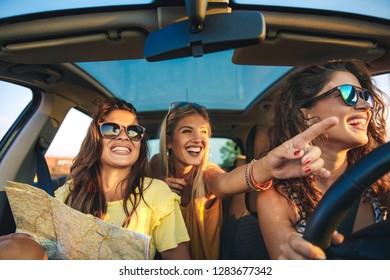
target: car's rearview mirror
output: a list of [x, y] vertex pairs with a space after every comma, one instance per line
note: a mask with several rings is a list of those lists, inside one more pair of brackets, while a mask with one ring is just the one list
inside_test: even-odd
[[263, 16], [260, 12], [252, 11], [240, 11], [231, 13], [211, 14], [206, 16], [204, 22], [202, 31], [196, 32], [190, 32], [191, 25], [189, 19], [169, 25], [157, 31], [151, 33], [147, 36], [144, 47], [144, 56], [149, 61], [157, 61], [192, 56], [196, 57], [203, 56], [204, 54], [242, 47], [257, 44], [265, 38], [265, 24]]

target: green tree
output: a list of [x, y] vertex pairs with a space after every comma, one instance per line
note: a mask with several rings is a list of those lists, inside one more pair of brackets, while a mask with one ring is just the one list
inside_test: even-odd
[[233, 163], [237, 156], [241, 155], [241, 149], [237, 146], [235, 142], [231, 140], [230, 140], [226, 142], [225, 146], [222, 146], [220, 150], [222, 159], [223, 160], [222, 165], [224, 167], [229, 167], [233, 165]]

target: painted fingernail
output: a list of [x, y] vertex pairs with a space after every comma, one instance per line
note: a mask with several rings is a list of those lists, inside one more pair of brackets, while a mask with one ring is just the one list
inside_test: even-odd
[[310, 163], [311, 161], [311, 159], [309, 158], [307, 158], [304, 163], [306, 165]]
[[294, 156], [298, 156], [300, 154], [301, 150], [298, 150], [294, 152]]
[[311, 168], [307, 166], [307, 167], [304, 168], [304, 172], [307, 173], [309, 173], [311, 170]]

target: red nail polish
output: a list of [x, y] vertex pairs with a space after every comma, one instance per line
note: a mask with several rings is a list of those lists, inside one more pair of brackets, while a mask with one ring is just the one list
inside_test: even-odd
[[309, 164], [311, 161], [311, 159], [309, 158], [305, 160], [305, 165]]
[[311, 168], [307, 166], [308, 167], [305, 167], [304, 171], [305, 173], [309, 173], [311, 170]]
[[298, 150], [294, 152], [294, 156], [298, 156], [301, 151], [302, 150]]

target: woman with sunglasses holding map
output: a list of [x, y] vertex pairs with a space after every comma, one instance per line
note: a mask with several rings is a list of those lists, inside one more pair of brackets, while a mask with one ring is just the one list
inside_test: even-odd
[[225, 196], [248, 191], [265, 191], [272, 185], [272, 179], [296, 177], [310, 174], [315, 171], [322, 176], [328, 176], [329, 172], [322, 168], [321, 151], [316, 147], [308, 145], [311, 140], [336, 124], [337, 118], [330, 118], [319, 123], [270, 152], [266, 157], [237, 168], [230, 172], [226, 172], [215, 164], [208, 161], [209, 140], [211, 136], [211, 126], [206, 108], [196, 103], [182, 102], [176, 102], [171, 105], [161, 125], [160, 146], [160, 153], [154, 156], [150, 162], [152, 176], [166, 181], [172, 190], [181, 196], [181, 209], [190, 237], [190, 253], [192, 259], [219, 259], [220, 240], [222, 228], [222, 209], [221, 198]]
[[[257, 197], [257, 212], [260, 226], [270, 257], [274, 259], [299, 259], [303, 258], [324, 259], [326, 254], [319, 248], [304, 240], [301, 236], [305, 229], [306, 222], [316, 207], [322, 196], [332, 185], [349, 167], [363, 156], [386, 142], [386, 128], [384, 116], [384, 104], [382, 100], [381, 93], [373, 84], [366, 66], [361, 62], [355, 60], [347, 61], [336, 61], [306, 68], [292, 75], [280, 89], [278, 97], [275, 103], [275, 113], [270, 133], [270, 148], [275, 147], [319, 122], [331, 116], [338, 117], [339, 123], [314, 140], [312, 144], [320, 148], [324, 162], [324, 167], [332, 173], [330, 177], [319, 177], [315, 173], [309, 176], [297, 178], [273, 181], [273, 188], [261, 193]], [[386, 219], [390, 186], [389, 175], [386, 175], [371, 186], [361, 197], [350, 231], [354, 232], [367, 226]], [[333, 236], [337, 243], [342, 242], [342, 236], [338, 234]]]
[[154, 258], [156, 250], [160, 252], [163, 259], [189, 259], [188, 247], [186, 243], [190, 240], [179, 207], [179, 197], [170, 190], [165, 182], [147, 177], [145, 173], [148, 164], [147, 153], [147, 145], [145, 137], [145, 128], [138, 124], [136, 109], [130, 104], [120, 100], [114, 99], [102, 104], [98, 113], [93, 119], [85, 138], [71, 168], [69, 181], [55, 192], [56, 197], [71, 207], [84, 213], [92, 215], [110, 223], [151, 236], [150, 259]]

